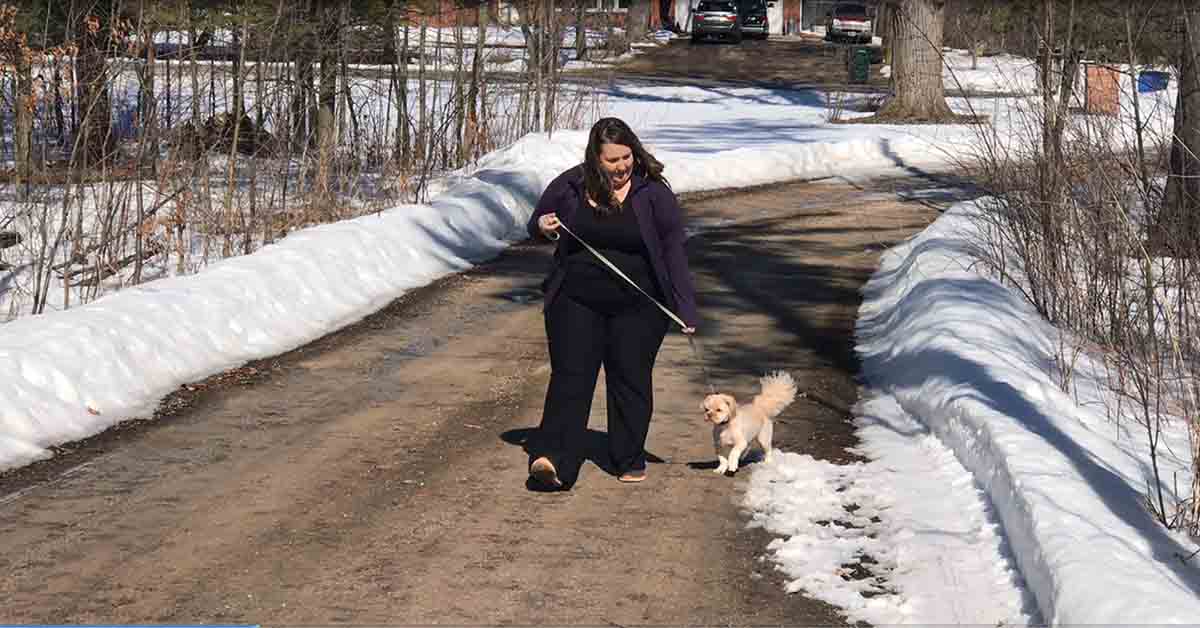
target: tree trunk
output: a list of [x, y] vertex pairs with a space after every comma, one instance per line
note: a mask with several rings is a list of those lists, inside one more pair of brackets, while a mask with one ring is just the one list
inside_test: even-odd
[[265, 63], [264, 46], [259, 44], [257, 52], [254, 76], [256, 90], [255, 107], [255, 122], [250, 141], [251, 149], [249, 183], [249, 223], [243, 243], [243, 254], [251, 254], [252, 246], [252, 234], [256, 232], [258, 221], [258, 169], [259, 159], [258, 154], [260, 149], [259, 138], [264, 128], [265, 117], [264, 104], [266, 100], [265, 81], [263, 70]]
[[109, 155], [112, 142], [111, 129], [111, 105], [106, 74], [106, 63], [103, 45], [106, 30], [101, 28], [100, 19], [92, 15], [84, 15], [81, 21], [81, 31], [77, 61], [79, 87], [80, 119], [80, 135], [77, 145], [82, 152], [73, 158], [85, 169], [99, 167]]
[[630, 0], [630, 5], [626, 18], [626, 28], [627, 38], [630, 43], [637, 42], [644, 40], [647, 32], [651, 0]]
[[[338, 87], [339, 85], [338, 124], [337, 141], [338, 145], [344, 145], [348, 137], [353, 138], [353, 134], [350, 129], [353, 111], [353, 104], [352, 88], [349, 78], [349, 63], [347, 47], [349, 36], [346, 30], [351, 22], [349, 0], [342, 0], [339, 9], [337, 46], [336, 44]], [[358, 149], [352, 143], [352, 149]]]
[[[338, 40], [340, 36], [340, 11], [326, 6], [321, 12], [319, 26], [321, 32], [320, 59], [319, 98], [317, 121], [317, 140], [320, 159], [323, 167], [327, 166], [332, 156], [333, 148], [336, 142], [336, 121], [338, 65]], [[321, 181], [323, 186], [328, 181]]]
[[488, 2], [480, 2], [477, 11], [477, 34], [472, 65], [472, 75], [467, 96], [467, 128], [465, 142], [468, 159], [476, 159], [480, 155], [481, 135], [480, 101], [483, 76], [483, 66], [484, 44], [489, 21]]
[[[1043, 155], [1050, 156], [1054, 154], [1052, 143], [1053, 116], [1055, 111], [1054, 102], [1055, 87], [1053, 83], [1054, 67], [1053, 45], [1055, 26], [1055, 0], [1043, 0], [1042, 7], [1042, 25], [1038, 45], [1038, 55], [1036, 61], [1039, 73], [1039, 84], [1042, 95], [1042, 131]], [[1045, 178], [1045, 170], [1043, 169], [1041, 178]], [[1041, 189], [1045, 190], [1047, 186], [1043, 184]]]
[[[427, 124], [427, 144], [425, 155], [429, 164], [426, 169], [427, 173], [436, 167], [440, 157], [442, 165], [445, 168], [445, 156], [444, 152], [445, 144], [443, 140], [445, 133], [443, 123], [450, 118], [442, 106], [441, 101], [443, 92], [442, 83], [439, 78], [442, 74], [442, 56], [444, 27], [436, 26], [435, 30], [433, 71], [434, 77], [430, 108], [426, 118]], [[441, 142], [443, 151], [439, 155], [438, 146]], [[439, 9], [437, 19], [441, 21], [441, 14]]]
[[[209, 86], [208, 84], [209, 104], [209, 113], [210, 117], [216, 117], [218, 112], [216, 97], [217, 97], [216, 82], [216, 75], [217, 75], [215, 58], [210, 57], [208, 66]], [[226, 111], [228, 111], [228, 101], [227, 103], [228, 91], [222, 90], [226, 99]]]
[[239, 120], [245, 113], [244, 78], [243, 32], [245, 28], [240, 29], [230, 28], [233, 44], [233, 69], [231, 78], [232, 104], [231, 114]]
[[299, 147], [303, 147], [309, 143], [311, 123], [309, 119], [311, 95], [313, 80], [313, 64], [307, 50], [303, 50], [308, 44], [301, 43], [302, 50], [297, 51], [295, 58], [295, 73], [294, 77], [295, 85], [292, 95], [291, 111], [292, 131], [295, 144]]
[[294, 59], [295, 72], [294, 76], [295, 86], [292, 93], [291, 112], [292, 132], [295, 144], [300, 149], [311, 145], [315, 123], [311, 106], [314, 77], [314, 65], [315, 51], [318, 45], [314, 31], [317, 13], [310, 5], [301, 10], [301, 14], [309, 18], [309, 24], [300, 24], [300, 32], [297, 38]]
[[529, 109], [521, 108], [521, 135], [538, 130], [541, 122], [540, 107], [543, 84], [542, 77], [544, 65], [542, 61], [544, 33], [541, 28], [541, 17], [540, 12], [541, 0], [526, 0], [525, 9], [522, 13], [521, 29], [526, 41], [526, 69], [528, 78], [531, 82], [531, 89], [528, 97]]
[[891, 14], [893, 95], [879, 112], [879, 118], [921, 121], [941, 121], [954, 118], [946, 102], [942, 77], [942, 47], [945, 11], [945, 0], [900, 0], [899, 4]]
[[[339, 24], [339, 30], [341, 34], [338, 39], [337, 54], [341, 88], [342, 105], [339, 115], [339, 126], [338, 141], [339, 145], [344, 145], [348, 133], [352, 155], [363, 155], [362, 149], [359, 141], [361, 136], [358, 117], [356, 114], [349, 71], [349, 60], [347, 48], [348, 35], [346, 31], [351, 21], [349, 0], [343, 0], [340, 11]], [[347, 182], [344, 177], [339, 179], [344, 186]]]
[[[237, 226], [244, 226], [235, 223], [234, 194], [236, 187], [237, 165], [243, 120], [245, 116], [244, 103], [244, 95], [240, 88], [235, 97], [232, 132], [226, 172], [226, 184], [224, 204], [224, 236], [222, 253], [223, 257], [230, 257], [233, 253], [233, 235]], [[234, 62], [235, 74], [235, 84], [241, 84], [240, 74], [245, 64], [245, 48], [243, 44], [247, 30], [247, 24], [244, 20], [240, 32], [234, 34], [238, 56]], [[236, 212], [240, 218], [240, 209]]]
[[455, 157], [452, 167], [456, 168], [461, 167], [467, 158], [466, 135], [466, 101], [468, 75], [466, 65], [464, 37], [465, 31], [463, 11], [455, 11], [455, 43], [456, 55], [454, 72], [453, 101]]
[[396, 111], [397, 115], [397, 121], [396, 154], [402, 170], [406, 172], [411, 162], [411, 142], [410, 138], [411, 118], [409, 113], [408, 90], [409, 21], [406, 16], [401, 16], [394, 35], [398, 40], [396, 62], [398, 66]]
[[891, 2], [886, 1], [877, 6], [873, 27], [878, 31], [882, 39], [883, 55], [883, 63], [892, 66], [892, 73], [888, 83], [894, 90], [894, 70], [893, 56], [895, 33], [893, 32], [894, 24], [892, 17], [895, 10]]
[[55, 57], [53, 62], [52, 83], [52, 87], [54, 95], [54, 100], [53, 113], [55, 122], [57, 139], [60, 145], [65, 141], [66, 133], [66, 125], [64, 101], [62, 94], [63, 81], [62, 78], [62, 67], [63, 61], [61, 57]]
[[191, 122], [198, 131], [201, 124], [200, 97], [201, 92], [199, 78], [199, 63], [197, 46], [198, 32], [196, 28], [192, 26], [189, 31], [189, 43], [188, 47], [190, 60], [190, 80], [192, 93], [190, 98], [191, 110]]
[[1193, 6], [1182, 11], [1186, 24], [1179, 64], [1179, 83], [1174, 122], [1174, 131], [1170, 154], [1170, 173], [1166, 190], [1166, 212], [1168, 219], [1163, 226], [1177, 239], [1175, 255], [1194, 256], [1200, 254], [1200, 9]]
[[[478, 70], [479, 74], [477, 84], [479, 91], [476, 101], [478, 104], [477, 127], [474, 151], [476, 158], [491, 150], [490, 122], [488, 104], [488, 85], [482, 61]], [[481, 35], [486, 32], [491, 18], [487, 3], [482, 3], [481, 7], [480, 22], [480, 40], [484, 39]], [[477, 44], [477, 52], [482, 58], [483, 48], [482, 44]]]
[[317, 0], [314, 13], [314, 27], [319, 39], [315, 42], [319, 66], [318, 70], [317, 105], [315, 114], [316, 128], [317, 167], [314, 185], [317, 195], [323, 200], [328, 200], [331, 194], [332, 164], [337, 131], [337, 88], [338, 70], [337, 45], [339, 13], [331, 0]]
[[546, 79], [546, 101], [544, 113], [544, 129], [549, 132], [553, 132], [556, 122], [557, 93], [558, 88], [559, 55], [561, 46], [562, 36], [560, 25], [555, 8], [555, 0], [547, 0], [545, 24], [545, 29], [547, 33], [545, 54], [547, 62]]
[[427, 17], [422, 13], [420, 27], [418, 31], [419, 38], [418, 45], [418, 100], [419, 104], [417, 120], [416, 136], [414, 142], [415, 152], [413, 156], [415, 160], [423, 162], [428, 157], [425, 153], [427, 130], [428, 107], [426, 77], [426, 53]]
[[32, 184], [33, 161], [32, 146], [33, 106], [33, 88], [30, 63], [28, 57], [18, 50], [15, 61], [16, 87], [13, 104], [15, 112], [15, 125], [13, 142], [17, 181], [17, 192], [19, 200], [25, 200]]
[[[1142, 114], [1140, 106], [1137, 81], [1129, 81], [1130, 93], [1135, 131], [1136, 148], [1135, 157], [1138, 169], [1138, 177], [1143, 190], [1150, 190], [1151, 182], [1146, 157], [1145, 136], [1142, 130]], [[1125, 42], [1128, 56], [1129, 68], [1136, 68], [1139, 64], [1134, 33], [1134, 6], [1125, 7], [1124, 20], [1126, 38]]]
[[587, 30], [586, 21], [586, 14], [587, 0], [575, 0], [575, 38], [576, 60], [583, 61], [587, 48], [587, 43], [586, 34]]
[[[172, 105], [173, 101], [172, 97], [173, 85], [171, 71], [171, 61], [175, 54], [173, 50], [164, 57], [164, 73], [165, 87], [164, 94], [165, 100], [163, 128], [169, 129], [172, 128]], [[169, 30], [166, 35], [166, 42], [170, 47], [172, 34]]]
[[154, 33], [150, 30], [147, 34], [147, 47], [140, 85], [141, 89], [141, 100], [139, 129], [142, 134], [142, 142], [144, 146], [143, 156], [143, 166], [149, 166], [152, 175], [157, 173], [156, 167], [159, 153], [158, 136], [158, 113], [156, 89], [156, 59], [155, 48], [153, 44]]
[[1058, 87], [1057, 102], [1056, 109], [1052, 117], [1053, 125], [1051, 131], [1051, 146], [1054, 152], [1053, 159], [1053, 164], [1063, 164], [1062, 138], [1068, 118], [1069, 107], [1073, 97], [1075, 82], [1081, 62], [1080, 56], [1076, 49], [1076, 43], [1074, 34], [1076, 21], [1076, 8], [1075, 1], [1071, 0], [1069, 6], [1067, 34], [1063, 47], [1062, 70]]

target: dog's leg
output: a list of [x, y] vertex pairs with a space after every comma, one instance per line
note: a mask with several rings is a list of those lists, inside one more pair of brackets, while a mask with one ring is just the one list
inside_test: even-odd
[[764, 453], [764, 462], [769, 463], [773, 460], [773, 455], [772, 443], [773, 433], [773, 422], [767, 421], [757, 436], [757, 440]]
[[748, 444], [740, 440], [735, 443], [729, 454], [729, 466], [728, 470], [732, 473], [736, 472], [742, 455], [744, 454]]
[[718, 467], [714, 471], [715, 473], [720, 474], [724, 474], [728, 470], [729, 466], [729, 461], [726, 457], [722, 456], [718, 452], [718, 457], [719, 463]]
[[730, 459], [721, 455], [721, 444], [715, 442], [712, 444], [716, 445], [716, 460], [720, 463], [713, 469], [713, 473], [725, 473], [726, 469], [730, 468]]
[[727, 458], [721, 455], [722, 449], [720, 439], [721, 431], [719, 426], [714, 428], [713, 433], [713, 441], [714, 449], [719, 462], [718, 468], [714, 469], [714, 473], [724, 474], [728, 467], [728, 462]]

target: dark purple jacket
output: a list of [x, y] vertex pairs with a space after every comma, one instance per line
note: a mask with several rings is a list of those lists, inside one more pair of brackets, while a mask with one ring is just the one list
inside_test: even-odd
[[[666, 305], [691, 327], [698, 326], [699, 321], [694, 288], [684, 248], [685, 239], [683, 213], [673, 192], [664, 184], [634, 174], [627, 200], [636, 215], [642, 237], [647, 246], [651, 264], [666, 297]], [[582, 167], [577, 166], [558, 176], [543, 193], [526, 227], [533, 238], [545, 240], [537, 224], [538, 218], [548, 213], [556, 213], [559, 220], [569, 228], [574, 228], [574, 218], [582, 203], [583, 187]], [[549, 307], [560, 290], [566, 274], [565, 247], [560, 244], [555, 251], [555, 266], [543, 285], [545, 293], [545, 306]], [[566, 233], [562, 233], [562, 238], [570, 238]]]

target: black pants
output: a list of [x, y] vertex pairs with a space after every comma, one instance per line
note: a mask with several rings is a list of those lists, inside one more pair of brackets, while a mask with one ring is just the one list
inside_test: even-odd
[[668, 327], [667, 317], [642, 295], [615, 302], [611, 299], [586, 300], [564, 293], [557, 296], [547, 311], [545, 318], [552, 372], [540, 428], [531, 449], [532, 456], [548, 455], [560, 464], [573, 465], [582, 459], [592, 400], [600, 366], [604, 365], [607, 391], [607, 428], [611, 463], [617, 472], [646, 468], [645, 447], [653, 406], [652, 371], [656, 357]]

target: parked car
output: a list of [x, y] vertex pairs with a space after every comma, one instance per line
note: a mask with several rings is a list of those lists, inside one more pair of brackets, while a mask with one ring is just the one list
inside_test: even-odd
[[872, 14], [866, 5], [858, 3], [838, 3], [826, 14], [826, 33], [825, 38], [830, 41], [846, 41], [868, 43], [872, 41]]
[[767, 11], [767, 0], [739, 0], [739, 7], [743, 34], [767, 40], [769, 33], [769, 23]]
[[740, 43], [743, 36], [742, 25], [736, 0], [701, 0], [693, 16], [692, 36], [693, 42], [708, 37], [728, 38], [735, 43]]

